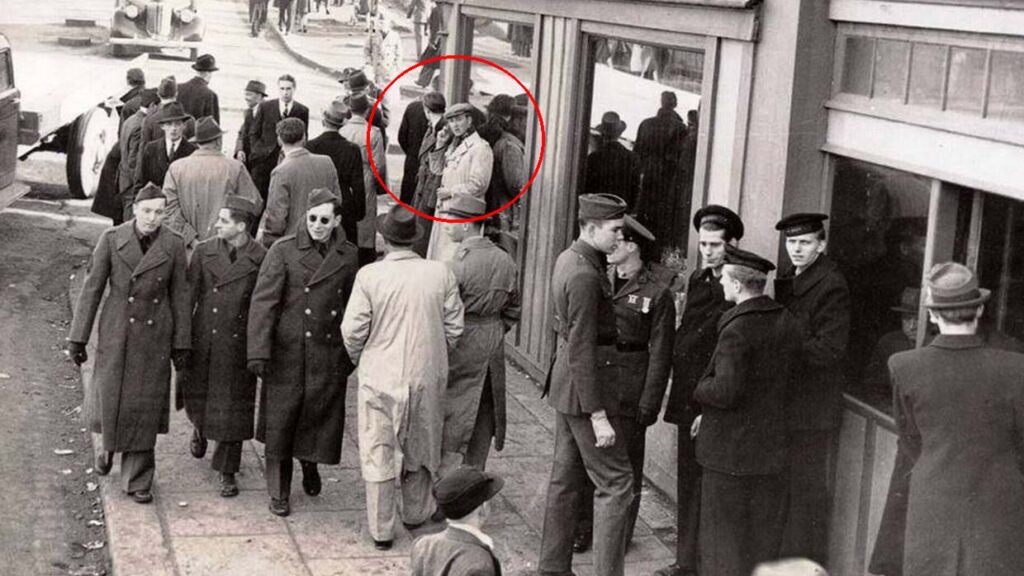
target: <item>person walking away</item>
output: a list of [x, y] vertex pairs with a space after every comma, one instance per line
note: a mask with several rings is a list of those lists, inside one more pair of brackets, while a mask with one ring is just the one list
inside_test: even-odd
[[252, 239], [248, 232], [259, 211], [257, 204], [250, 199], [235, 194], [226, 197], [214, 224], [217, 236], [201, 242], [195, 248], [187, 271], [192, 297], [192, 363], [179, 373], [177, 381], [188, 417], [194, 428], [190, 443], [190, 453], [197, 458], [205, 457], [208, 439], [216, 442], [211, 465], [220, 475], [220, 497], [236, 497], [239, 492], [235, 475], [239, 472], [244, 440], [252, 439], [256, 392], [256, 377], [246, 370], [247, 352], [247, 326], [251, 297], [266, 249]]
[[339, 335], [341, 319], [347, 308], [357, 268], [356, 250], [338, 229], [341, 208], [334, 193], [326, 189], [316, 189], [309, 194], [303, 225], [273, 244], [263, 260], [252, 296], [247, 333], [247, 368], [262, 380], [256, 439], [265, 445], [267, 487], [271, 514], [289, 516], [293, 458], [298, 459], [303, 473], [302, 486], [308, 496], [317, 496], [323, 487], [317, 464], [334, 465], [339, 464], [344, 430], [346, 385], [352, 366]]
[[[451, 139], [451, 133], [447, 130], [445, 121], [443, 117], [446, 106], [446, 102], [442, 94], [435, 91], [423, 96], [424, 110], [427, 120], [427, 129], [418, 151], [418, 167], [415, 179], [415, 189], [412, 204], [415, 209], [425, 214], [434, 215], [437, 202], [437, 190], [441, 184], [444, 167], [444, 159], [447, 146]], [[413, 250], [422, 257], [426, 257], [432, 230], [433, 221], [425, 218], [422, 224], [424, 228], [424, 237], [414, 244]]]
[[205, 117], [212, 117], [219, 125], [220, 121], [220, 112], [218, 96], [209, 86], [214, 72], [218, 70], [214, 56], [206, 53], [198, 57], [192, 67], [196, 74], [192, 79], [178, 86], [178, 95], [177, 99], [187, 113], [198, 121]]
[[313, 154], [327, 156], [333, 162], [338, 178], [342, 208], [342, 227], [348, 240], [355, 244], [358, 240], [358, 221], [365, 217], [367, 196], [364, 188], [362, 156], [359, 147], [347, 140], [340, 134], [340, 130], [351, 115], [348, 107], [341, 98], [337, 98], [322, 113], [324, 132], [306, 144], [306, 148]]
[[370, 127], [369, 145], [367, 145], [367, 115], [370, 110], [370, 103], [365, 95], [352, 96], [349, 102], [351, 117], [339, 131], [342, 137], [359, 147], [362, 158], [363, 180], [365, 199], [365, 210], [363, 218], [357, 223], [357, 244], [359, 248], [359, 260], [361, 267], [376, 260], [376, 235], [375, 226], [377, 214], [377, 196], [378, 184], [370, 162], [370, 154], [382, 175], [381, 167], [386, 165], [385, 146], [381, 130], [375, 126]]
[[[435, 510], [430, 488], [439, 471], [441, 457], [444, 392], [448, 377], [448, 354], [463, 333], [463, 307], [456, 278], [446, 264], [422, 259], [409, 248], [421, 232], [415, 215], [398, 205], [376, 219], [387, 253], [382, 261], [367, 265], [359, 271], [341, 327], [346, 349], [358, 368], [358, 396], [357, 405], [360, 459], [366, 494], [369, 532], [377, 550], [391, 549], [395, 535], [395, 519], [400, 509], [402, 522], [411, 530], [427, 521]], [[401, 502], [396, 502], [396, 483], [400, 484]]]
[[163, 226], [166, 199], [158, 186], [147, 184], [135, 198], [134, 218], [120, 225], [107, 229], [100, 237], [94, 250], [85, 282], [77, 302], [68, 338], [68, 350], [72, 360], [79, 366], [89, 359], [86, 349], [101, 302], [96, 359], [93, 375], [86, 399], [86, 412], [92, 431], [102, 434], [102, 452], [96, 457], [95, 470], [101, 476], [109, 473], [115, 453], [121, 453], [121, 487], [135, 503], [145, 504], [152, 501], [152, 485], [155, 469], [154, 449], [157, 435], [167, 433], [169, 421], [171, 363], [179, 371], [187, 365], [191, 344], [191, 311], [184, 242], [175, 232]]

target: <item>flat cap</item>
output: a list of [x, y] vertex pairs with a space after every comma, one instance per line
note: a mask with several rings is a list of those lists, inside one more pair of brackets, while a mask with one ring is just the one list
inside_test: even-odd
[[928, 294], [925, 306], [932, 309], [944, 309], [976, 306], [982, 304], [988, 300], [991, 294], [990, 290], [980, 288], [975, 274], [970, 268], [956, 262], [946, 262], [935, 265], [928, 273], [925, 282]]
[[256, 80], [249, 80], [246, 85], [244, 91], [257, 93], [267, 97], [266, 86], [263, 82]]
[[446, 518], [455, 520], [465, 517], [485, 502], [491, 499], [503, 488], [504, 482], [502, 478], [473, 467], [463, 465], [448, 473], [435, 483], [432, 490], [435, 499], [438, 503], [439, 507]]
[[139, 68], [131, 68], [127, 70], [126, 77], [127, 83], [134, 85], [145, 85], [145, 76], [143, 70]]
[[226, 197], [224, 208], [256, 216], [258, 215], [257, 205], [251, 200], [242, 196], [232, 194]]
[[618, 196], [612, 194], [602, 193], [600, 194], [585, 194], [580, 196], [578, 200], [579, 204], [579, 212], [578, 217], [582, 220], [612, 220], [622, 218], [626, 212], [628, 207], [625, 201]]
[[640, 222], [637, 218], [627, 213], [624, 218], [624, 227], [623, 234], [625, 240], [636, 243], [647, 242], [653, 243], [656, 240], [654, 234]]
[[445, 111], [444, 116], [445, 119], [450, 119], [463, 114], [468, 114], [472, 115], [474, 108], [470, 103], [459, 103], [451, 106]]
[[694, 229], [699, 231], [702, 225], [706, 223], [714, 223], [719, 225], [725, 229], [730, 237], [738, 240], [742, 238], [745, 232], [744, 225], [740, 217], [732, 210], [724, 206], [714, 204], [710, 204], [698, 210], [693, 217], [693, 223]]
[[485, 199], [474, 196], [463, 194], [459, 194], [453, 196], [449, 201], [446, 213], [450, 216], [458, 218], [473, 218], [484, 214], [487, 211]]
[[338, 197], [334, 195], [331, 191], [325, 188], [314, 188], [309, 194], [307, 201], [307, 210], [326, 203], [334, 203], [338, 201]]
[[157, 199], [162, 199], [166, 200], [167, 198], [161, 188], [150, 181], [138, 192], [134, 200], [135, 204], [146, 200]]
[[725, 263], [730, 265], [746, 267], [767, 274], [776, 268], [774, 264], [768, 260], [754, 253], [737, 248], [727, 243], [725, 250]]
[[828, 219], [828, 215], [819, 213], [797, 213], [785, 217], [776, 224], [775, 229], [783, 232], [786, 237], [792, 237], [820, 231], [824, 229], [823, 222]]

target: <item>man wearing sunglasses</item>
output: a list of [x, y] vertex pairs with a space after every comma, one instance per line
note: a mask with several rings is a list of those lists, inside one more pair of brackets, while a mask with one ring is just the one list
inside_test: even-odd
[[248, 369], [263, 380], [256, 439], [265, 444], [266, 470], [271, 513], [286, 517], [290, 512], [289, 498], [294, 457], [299, 460], [303, 473], [303, 489], [310, 497], [319, 494], [322, 486], [317, 464], [339, 464], [344, 426], [346, 381], [353, 368], [340, 337], [340, 325], [352, 288], [358, 266], [356, 249], [339, 229], [341, 208], [334, 192], [319, 187], [310, 193], [304, 220], [293, 233], [283, 237], [270, 248], [261, 267], [250, 306], [248, 330]]

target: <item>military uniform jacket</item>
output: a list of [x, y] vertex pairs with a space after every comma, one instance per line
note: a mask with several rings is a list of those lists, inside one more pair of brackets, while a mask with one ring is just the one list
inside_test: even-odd
[[796, 319], [782, 306], [767, 296], [760, 296], [746, 301], [724, 313], [720, 320], [718, 341], [706, 373], [697, 386], [694, 397], [702, 406], [702, 418], [696, 442], [697, 459], [703, 467], [723, 473], [735, 475], [779, 474], [786, 464], [787, 450], [786, 403], [791, 369], [799, 351], [801, 332]]
[[196, 146], [188, 142], [183, 138], [178, 144], [172, 158], [168, 156], [166, 140], [162, 139], [151, 142], [143, 147], [140, 153], [140, 158], [136, 168], [134, 180], [135, 184], [129, 198], [124, 198], [125, 204], [130, 204], [139, 190], [148, 183], [152, 183], [162, 188], [166, 174], [172, 162], [190, 155], [196, 150]]
[[456, 527], [449, 526], [443, 532], [422, 536], [414, 542], [411, 557], [411, 576], [501, 576], [502, 572], [499, 562], [491, 550], [472, 534]]
[[87, 343], [102, 301], [92, 383], [86, 399], [86, 413], [93, 431], [102, 433], [103, 450], [116, 452], [149, 450], [154, 447], [157, 434], [168, 432], [170, 405], [171, 350], [191, 348], [190, 297], [186, 274], [185, 246], [183, 240], [169, 228], [162, 227], [145, 254], [141, 250], [133, 219], [105, 231], [100, 237], [94, 250], [85, 284], [78, 300], [68, 339], [73, 342]]
[[179, 85], [177, 99], [184, 109], [186, 113], [198, 120], [204, 117], [210, 116], [220, 125], [220, 112], [218, 96], [208, 85], [207, 81], [197, 75], [190, 80]]
[[557, 336], [557, 346], [545, 388], [549, 404], [556, 410], [567, 415], [584, 415], [606, 409], [609, 416], [621, 415], [619, 397], [616, 387], [615, 345], [616, 331], [610, 284], [606, 275], [604, 255], [581, 240], [577, 240], [556, 259], [552, 283], [552, 298], [555, 316], [553, 326]]
[[249, 360], [269, 360], [268, 373], [263, 382], [256, 439], [265, 443], [267, 456], [282, 459], [294, 457], [326, 464], [339, 463], [344, 424], [346, 381], [353, 368], [342, 342], [340, 326], [351, 292], [358, 265], [355, 246], [346, 241], [340, 231], [336, 231], [333, 245], [328, 248], [326, 258], [319, 254], [305, 227], [301, 226], [296, 233], [280, 239], [269, 250], [261, 266], [250, 306], [247, 347]]
[[800, 361], [794, 370], [789, 419], [791, 428], [795, 430], [830, 430], [838, 427], [841, 421], [841, 396], [845, 378], [844, 373], [850, 326], [850, 299], [847, 284], [835, 263], [825, 255], [821, 256], [799, 276], [794, 276], [792, 268], [788, 274], [778, 276], [775, 282], [775, 292], [777, 301], [787, 307], [803, 325], [805, 336]]
[[[655, 414], [659, 412], [671, 369], [675, 316], [674, 302], [667, 285], [654, 275], [649, 268], [644, 267], [613, 295], [617, 332], [616, 350], [617, 386], [621, 399], [620, 408], [625, 415], [635, 416], [640, 409]], [[614, 269], [609, 275], [614, 278]]]
[[879, 574], [914, 576], [988, 576], [1024, 574], [1024, 477], [1024, 355], [988, 347], [979, 335], [939, 335], [926, 347], [893, 355], [888, 363], [893, 385], [894, 411], [899, 437], [896, 463], [870, 569]]
[[218, 441], [238, 441], [252, 438], [256, 387], [256, 377], [246, 370], [247, 350], [247, 328], [250, 300], [266, 250], [258, 242], [250, 241], [237, 251], [234, 263], [229, 260], [229, 243], [218, 238], [212, 238], [197, 245], [192, 255], [188, 269], [193, 305], [192, 338], [193, 363], [185, 378], [178, 378], [184, 393], [185, 407], [190, 420], [204, 437]]
[[723, 289], [711, 269], [702, 270], [698, 269], [691, 274], [687, 284], [686, 299], [681, 321], [674, 339], [672, 384], [664, 417], [665, 421], [688, 428], [700, 411], [700, 406], [693, 398], [693, 393], [711, 359], [717, 340], [717, 327], [722, 314], [734, 306], [724, 298]]

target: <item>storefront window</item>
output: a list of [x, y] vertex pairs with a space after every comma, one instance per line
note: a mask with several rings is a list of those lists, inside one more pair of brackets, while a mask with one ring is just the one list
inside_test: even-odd
[[845, 64], [843, 70], [842, 92], [869, 97], [871, 93], [871, 76], [874, 57], [874, 39], [858, 36], [847, 36], [845, 44]]
[[886, 368], [887, 357], [895, 352], [913, 348], [915, 344], [919, 295], [926, 238], [930, 183], [929, 179], [904, 172], [849, 159], [837, 158], [834, 162], [834, 181], [828, 245], [828, 251], [847, 279], [851, 298], [851, 329], [848, 354], [850, 391], [884, 409], [891, 403]]
[[943, 73], [945, 65], [946, 47], [932, 44], [914, 44], [912, 50], [911, 71], [908, 102], [912, 105], [940, 109], [942, 104], [943, 78]]
[[950, 65], [947, 109], [957, 111], [972, 113], [980, 113], [982, 109], [985, 71], [985, 62], [986, 54], [984, 50], [967, 48], [953, 47], [950, 54]]
[[983, 194], [980, 243], [978, 247], [978, 260], [977, 269], [981, 286], [992, 290], [992, 296], [987, 304], [982, 323], [991, 345], [1024, 352], [1024, 268], [1024, 253], [1019, 248], [1024, 237], [1024, 203], [989, 194]]
[[686, 255], [695, 171], [703, 81], [704, 53], [694, 49], [664, 47], [596, 36], [589, 43], [593, 65], [587, 129], [586, 153], [578, 193], [613, 193], [622, 197], [656, 236], [656, 252], [647, 256], [668, 266], [680, 267]]
[[1020, 52], [992, 51], [992, 69], [988, 112], [990, 117], [1009, 120], [1024, 121], [1024, 53]]
[[905, 86], [910, 46], [909, 42], [886, 40], [879, 40], [876, 49], [876, 61], [873, 98], [903, 101]]

